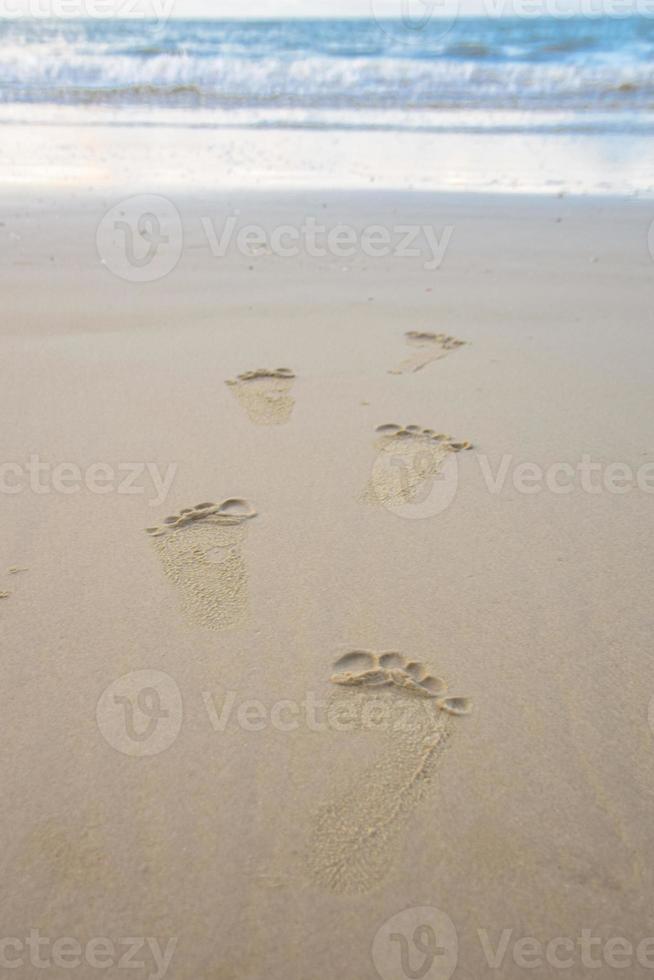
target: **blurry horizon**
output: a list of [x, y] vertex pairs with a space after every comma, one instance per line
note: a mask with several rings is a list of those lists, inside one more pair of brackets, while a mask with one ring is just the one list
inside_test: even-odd
[[209, 0], [0, 0], [0, 21], [25, 18], [44, 19], [154, 19], [228, 21], [326, 20], [401, 20], [413, 24], [454, 17], [462, 19], [476, 18], [507, 19], [518, 17], [525, 20], [556, 19], [563, 22], [576, 18], [595, 20], [606, 18], [622, 20], [632, 17], [654, 20], [654, 0], [531, 0], [392, 0], [338, 0], [328, 4], [319, 0], [240, 0], [223, 0], [219, 5]]

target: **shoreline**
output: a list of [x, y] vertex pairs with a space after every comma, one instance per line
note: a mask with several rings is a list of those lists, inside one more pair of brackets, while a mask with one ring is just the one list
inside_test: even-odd
[[55, 123], [30, 126], [20, 123], [4, 123], [0, 128], [3, 138], [0, 148], [0, 185], [106, 186], [130, 186], [157, 192], [190, 187], [207, 192], [241, 188], [375, 189], [493, 193], [598, 196], [633, 196], [648, 199], [654, 196], [654, 164], [651, 153], [651, 137], [637, 134], [572, 134], [527, 132], [427, 132], [344, 130], [171, 128], [157, 125], [139, 130], [136, 125], [60, 125]]

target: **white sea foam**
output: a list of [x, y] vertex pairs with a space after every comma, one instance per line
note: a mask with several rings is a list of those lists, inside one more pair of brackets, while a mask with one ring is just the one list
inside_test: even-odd
[[328, 125], [337, 110], [350, 126], [355, 115], [362, 126], [434, 127], [438, 112], [521, 113], [529, 128], [539, 123], [526, 120], [529, 113], [567, 112], [567, 125], [588, 126], [588, 113], [615, 129], [623, 120], [626, 128], [643, 128], [654, 107], [654, 21], [633, 19], [618, 21], [524, 21], [458, 21], [445, 36], [427, 30], [413, 47], [404, 46], [373, 22], [338, 22], [269, 24], [174, 22], [164, 24], [100, 22], [0, 22], [0, 103], [182, 107], [188, 110], [239, 110], [239, 125]]

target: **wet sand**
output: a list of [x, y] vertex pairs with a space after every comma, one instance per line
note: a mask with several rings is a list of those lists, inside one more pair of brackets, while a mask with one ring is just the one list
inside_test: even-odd
[[[652, 934], [652, 773], [651, 558], [654, 263], [647, 248], [652, 208], [635, 200], [309, 191], [169, 193], [184, 232], [176, 267], [155, 282], [131, 282], [111, 272], [96, 233], [104, 213], [140, 188], [3, 190], [1, 206], [3, 459], [1, 603], [3, 635], [3, 935], [94, 938], [178, 939], [165, 976], [188, 980], [267, 980], [402, 977], [374, 937], [389, 918], [407, 908], [434, 906], [449, 916], [458, 935], [458, 976], [524, 977], [512, 944], [522, 937], [626, 937], [634, 946]], [[451, 233], [437, 268], [424, 240], [415, 256], [277, 254], [267, 246], [213, 256], [202, 218], [220, 227], [228, 216], [268, 229], [303, 226], [308, 216], [355, 229], [423, 225]], [[356, 650], [394, 653], [448, 683], [448, 695], [472, 699], [472, 713], [455, 717], [405, 686], [333, 683], [337, 658]], [[233, 497], [257, 513], [211, 527], [198, 512], [158, 539], [144, 529]], [[410, 330], [465, 341], [414, 370], [393, 371], [417, 354]], [[495, 950], [505, 929], [513, 930], [500, 971], [490, 967], [479, 930]], [[388, 425], [405, 429], [417, 452], [387, 453]], [[157, 975], [146, 945], [133, 976]], [[595, 949], [597, 979], [615, 975], [606, 955]], [[633, 956], [629, 977], [651, 975]], [[572, 976], [585, 975], [577, 943]], [[44, 974], [27, 959], [21, 977]], [[469, 440], [472, 450], [442, 450]]]

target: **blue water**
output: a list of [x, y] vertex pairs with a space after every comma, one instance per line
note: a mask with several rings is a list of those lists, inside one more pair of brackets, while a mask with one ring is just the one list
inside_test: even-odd
[[318, 123], [325, 110], [346, 110], [391, 127], [399, 109], [415, 120], [445, 110], [520, 111], [533, 116], [548, 111], [568, 112], [581, 126], [589, 111], [611, 129], [654, 117], [654, 17], [632, 17], [623, 19], [460, 19], [452, 24], [433, 19], [420, 30], [407, 31], [400, 22], [360, 20], [248, 22], [224, 21], [0, 21], [0, 103], [180, 107], [188, 109], [254, 110], [252, 125], [274, 120], [282, 126], [285, 112], [302, 110], [303, 125]]

